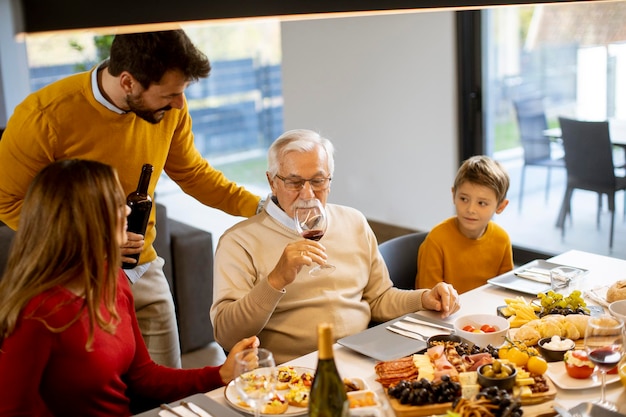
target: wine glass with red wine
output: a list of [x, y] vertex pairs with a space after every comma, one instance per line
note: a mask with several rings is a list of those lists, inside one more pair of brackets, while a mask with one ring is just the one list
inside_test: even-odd
[[[294, 208], [294, 216], [296, 228], [303, 237], [310, 240], [319, 241], [325, 234], [327, 227], [327, 215], [323, 206], [319, 200], [315, 199], [304, 200], [300, 201]], [[323, 265], [317, 265], [309, 271], [310, 275], [315, 276], [320, 276], [328, 274], [336, 269], [333, 265], [327, 263]]]
[[616, 404], [606, 400], [605, 395], [606, 373], [617, 366], [624, 353], [624, 324], [619, 320], [609, 315], [603, 315], [595, 317], [591, 317], [588, 322], [584, 339], [584, 346], [590, 360], [594, 363], [601, 373], [601, 398], [595, 403], [611, 411], [617, 411]]

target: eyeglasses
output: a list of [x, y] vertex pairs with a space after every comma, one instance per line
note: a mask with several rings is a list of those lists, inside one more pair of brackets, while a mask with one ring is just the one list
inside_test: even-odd
[[276, 174], [276, 177], [283, 181], [285, 188], [291, 191], [299, 191], [303, 189], [306, 182], [310, 182], [309, 183], [311, 187], [314, 191], [322, 191], [327, 189], [331, 180], [331, 177], [323, 178], [325, 177], [320, 177], [308, 179], [296, 178], [286, 178]]

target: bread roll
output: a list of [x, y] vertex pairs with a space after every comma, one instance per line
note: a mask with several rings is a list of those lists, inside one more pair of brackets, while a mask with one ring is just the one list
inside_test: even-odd
[[611, 303], [615, 301], [626, 299], [626, 280], [621, 280], [616, 282], [607, 290], [607, 294], [606, 296], [607, 302]]
[[533, 320], [521, 326], [514, 335], [514, 340], [522, 342], [529, 346], [536, 345], [541, 338], [547, 337], [551, 337], [556, 335], [562, 338], [568, 338], [572, 340], [576, 340], [584, 337], [585, 331], [590, 316], [578, 314], [564, 315], [547, 315], [540, 319]]

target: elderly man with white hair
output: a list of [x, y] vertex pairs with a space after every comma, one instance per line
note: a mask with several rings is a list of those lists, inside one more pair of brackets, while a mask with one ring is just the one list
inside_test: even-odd
[[[238, 224], [226, 231], [219, 241], [215, 257], [214, 298], [211, 314], [216, 339], [227, 351], [244, 336], [257, 334], [262, 345], [272, 351], [278, 364], [318, 349], [316, 327], [319, 322], [334, 323], [334, 336], [338, 339], [365, 330], [371, 320], [382, 322], [413, 312], [426, 309], [440, 311], [444, 317], [458, 310], [458, 294], [450, 284], [441, 283], [431, 289], [403, 290], [394, 287], [383, 259], [379, 252], [376, 238], [363, 214], [353, 208], [327, 203], [334, 166], [334, 147], [329, 140], [310, 130], [292, 130], [281, 135], [269, 148], [267, 177], [272, 191], [261, 213]], [[328, 217], [328, 229], [320, 241], [305, 239], [295, 230], [294, 207], [303, 200], [317, 198], [325, 207]], [[316, 277], [309, 274], [310, 269], [327, 261], [337, 267], [331, 274]]]

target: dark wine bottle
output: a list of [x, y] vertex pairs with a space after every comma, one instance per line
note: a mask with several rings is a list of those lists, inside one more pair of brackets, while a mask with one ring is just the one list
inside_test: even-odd
[[[150, 164], [144, 164], [142, 170], [136, 191], [130, 193], [127, 197], [127, 205], [132, 209], [127, 219], [128, 225], [127, 230], [134, 233], [145, 235], [146, 230], [152, 207], [152, 200], [148, 192], [149, 183], [154, 167]], [[125, 269], [131, 269], [137, 266], [140, 253], [133, 255], [126, 255], [138, 261], [135, 263], [128, 263], [124, 262], [122, 266]]]
[[311, 389], [308, 410], [309, 417], [347, 417], [349, 413], [349, 405], [344, 384], [339, 374], [334, 360], [333, 343], [333, 325], [329, 323], [320, 323], [318, 326], [318, 360], [317, 367]]

